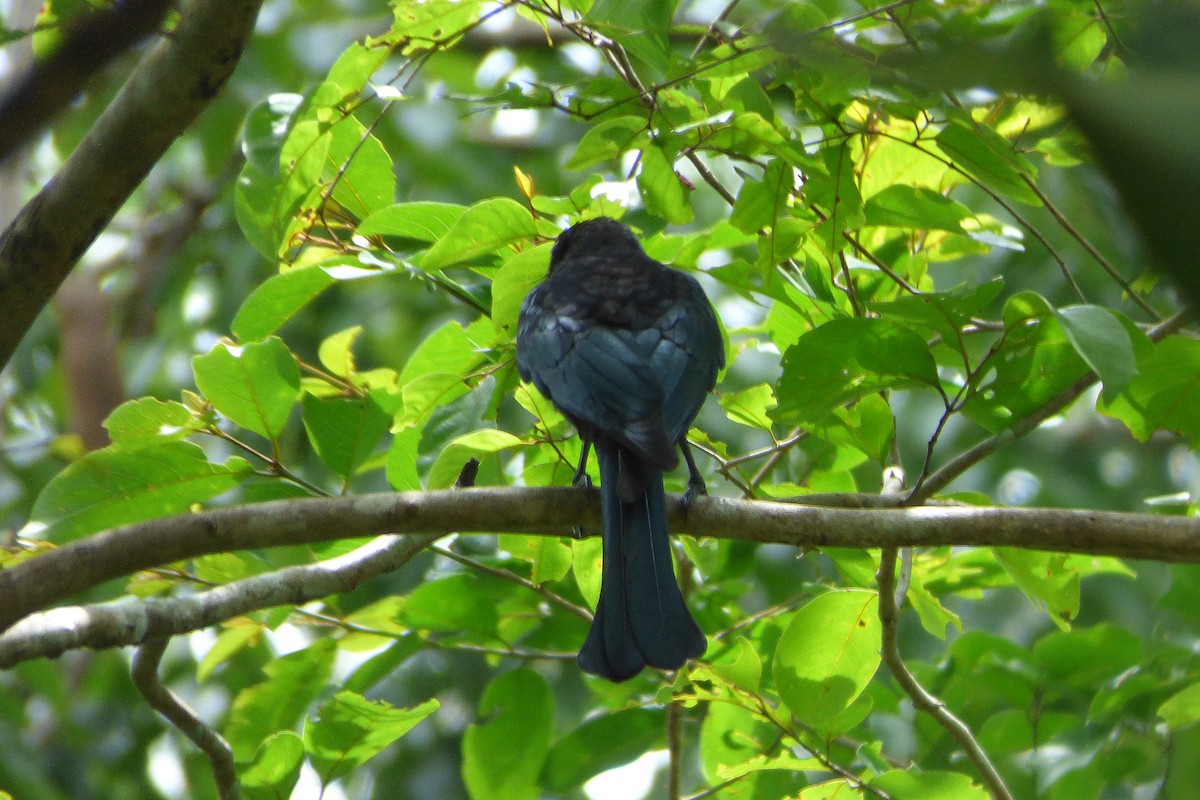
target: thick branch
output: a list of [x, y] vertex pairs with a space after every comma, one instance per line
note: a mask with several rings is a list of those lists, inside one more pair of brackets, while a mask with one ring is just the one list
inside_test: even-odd
[[[386, 533], [517, 532], [542, 535], [563, 535], [575, 525], [600, 530], [599, 495], [571, 488], [474, 488], [470, 489], [277, 501], [154, 520], [91, 536], [0, 572], [0, 631], [25, 616], [99, 584], [144, 569], [212, 553], [327, 541]], [[1200, 564], [1200, 519], [1081, 510], [972, 508], [947, 506], [865, 510], [814, 507], [788, 503], [697, 497], [685, 514], [681, 495], [670, 498], [669, 519], [672, 531], [714, 537], [789, 544], [800, 547], [889, 547], [953, 545], [1002, 546]]]
[[0, 329], [0, 366], [6, 364], [26, 331], [81, 255], [169, 147], [219, 92], [231, 73], [252, 30], [262, 0], [190, 0], [184, 4], [178, 27], [149, 51], [113, 101], [50, 183], [27, 205], [0, 238], [0, 291], [6, 318]]
[[172, 4], [169, 0], [125, 0], [109, 7], [93, 11], [71, 27], [57, 49], [18, 80], [0, 102], [0, 161], [46, 127], [56, 114], [69, 105], [83, 90], [89, 79], [115, 58], [155, 32]]

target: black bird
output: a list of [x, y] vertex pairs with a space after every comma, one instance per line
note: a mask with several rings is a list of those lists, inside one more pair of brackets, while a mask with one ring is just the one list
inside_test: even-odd
[[672, 569], [662, 473], [677, 466], [676, 444], [682, 449], [690, 471], [688, 497], [704, 491], [704, 485], [687, 448], [685, 436], [724, 364], [724, 345], [713, 308], [695, 278], [649, 258], [632, 232], [614, 219], [598, 218], [578, 223], [561, 234], [552, 249], [548, 278], [528, 295], [521, 308], [517, 338], [517, 360], [520, 377], [533, 383], [577, 428], [584, 444], [574, 483], [585, 482], [588, 451], [594, 445], [599, 462], [603, 520], [603, 584], [591, 628], [577, 658], [582, 670], [615, 681], [629, 679], [646, 665], [673, 670], [706, 651], [706, 640], [687, 609]]

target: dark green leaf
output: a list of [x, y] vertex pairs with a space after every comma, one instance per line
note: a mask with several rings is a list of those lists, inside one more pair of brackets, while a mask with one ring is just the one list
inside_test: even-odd
[[608, 769], [630, 762], [662, 740], [666, 714], [660, 709], [629, 708], [601, 716], [586, 722], [557, 741], [548, 753], [542, 778], [548, 791], [561, 794], [581, 785], [592, 777]]
[[889, 226], [917, 229], [932, 229], [962, 232], [962, 221], [973, 216], [968, 208], [943, 195], [929, 189], [895, 183], [871, 197], [864, 203], [865, 222], [870, 225]]
[[783, 372], [775, 394], [779, 404], [771, 413], [772, 418], [787, 422], [812, 422], [822, 420], [838, 406], [891, 387], [921, 384], [935, 387], [939, 385], [936, 365], [925, 340], [911, 330], [883, 319], [845, 318], [830, 321], [804, 334], [783, 356]]
[[302, 403], [304, 424], [314, 448], [324, 463], [339, 477], [348, 480], [374, 452], [383, 436], [389, 428], [393, 419], [369, 396], [362, 398], [348, 398], [338, 397], [322, 399], [306, 394]]

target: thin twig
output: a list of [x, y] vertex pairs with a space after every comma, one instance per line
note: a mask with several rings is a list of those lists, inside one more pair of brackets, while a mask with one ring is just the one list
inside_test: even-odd
[[184, 702], [161, 682], [157, 670], [170, 638], [164, 637], [147, 641], [134, 654], [131, 674], [134, 685], [150, 706], [165, 718], [208, 757], [219, 799], [224, 800], [236, 800], [241, 796], [231, 748], [225, 739], [215, 730], [202, 721]]
[[[1089, 371], [1037, 410], [1013, 425], [982, 441], [953, 459], [924, 480], [918, 482], [908, 497], [908, 505], [920, 505], [964, 472], [987, 457], [1039, 427], [1042, 423], [1068, 406], [1097, 382], [1098, 377], [1095, 372]], [[1157, 342], [1178, 330], [1191, 317], [1190, 312], [1180, 312], [1151, 329], [1147, 334], [1151, 341]]]
[[1058, 209], [1029, 176], [1022, 175], [1023, 182], [1039, 197], [1044, 206], [1064, 230], [1081, 245], [1084, 249], [1129, 297], [1136, 304], [1154, 320], [1162, 320], [1161, 315], [1143, 298], [1139, 295], [1132, 285], [1111, 263]]
[[882, 630], [881, 654], [885, 663], [903, 690], [911, 699], [915, 708], [929, 715], [957, 741], [979, 772], [994, 800], [1013, 800], [1013, 797], [993, 764], [967, 725], [947, 709], [943, 702], [928, 692], [907, 668], [898, 650], [898, 611], [895, 601], [896, 590], [895, 575], [897, 552], [895, 548], [882, 548], [881, 563], [877, 574], [879, 613]]
[[594, 617], [588, 610], [571, 602], [562, 596], [511, 571], [485, 564], [469, 557], [440, 546], [435, 546], [429, 549], [435, 553], [476, 570], [495, 577], [518, 584], [540, 595], [552, 603], [590, 623]]

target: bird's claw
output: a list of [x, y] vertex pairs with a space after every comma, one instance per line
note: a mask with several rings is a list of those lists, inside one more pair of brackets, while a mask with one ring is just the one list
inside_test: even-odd
[[707, 496], [707, 489], [704, 480], [697, 475], [689, 480], [686, 490], [683, 497], [683, 507], [685, 519], [693, 501], [698, 496]]

